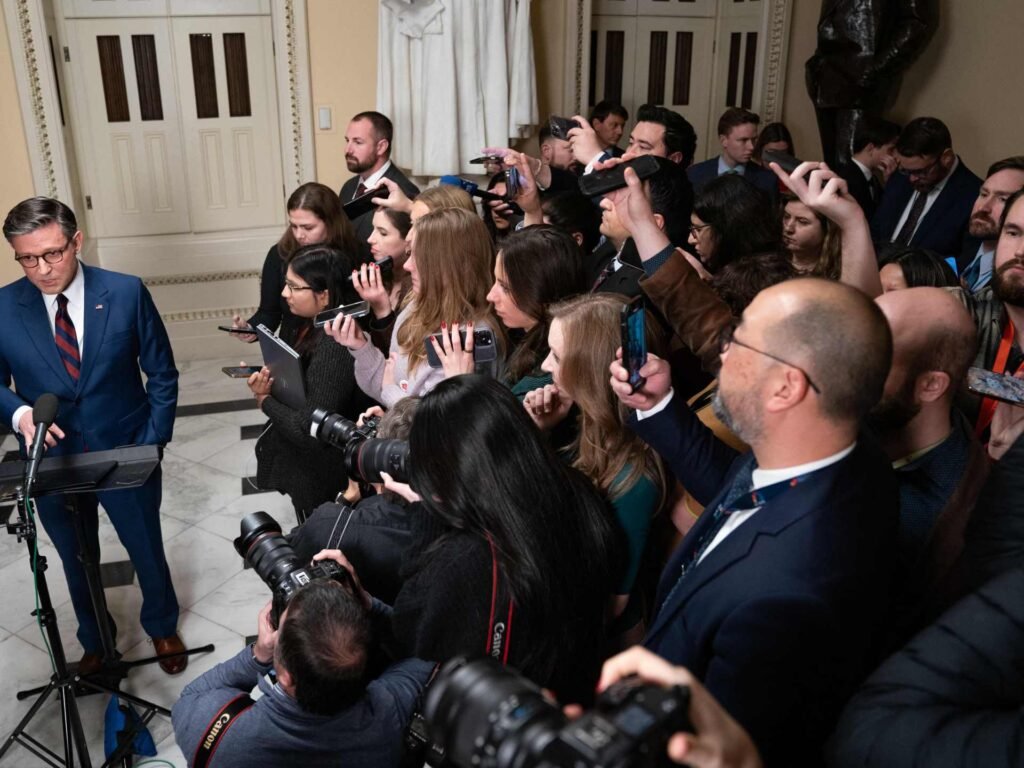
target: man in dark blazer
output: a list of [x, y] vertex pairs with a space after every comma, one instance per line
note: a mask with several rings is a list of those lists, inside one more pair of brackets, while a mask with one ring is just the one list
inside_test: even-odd
[[[349, 171], [356, 174], [345, 182], [340, 191], [339, 196], [343, 205], [381, 185], [383, 179], [390, 179], [410, 200], [419, 194], [419, 188], [404, 175], [390, 160], [393, 131], [393, 125], [389, 118], [378, 112], [368, 111], [354, 115], [346, 130], [346, 164]], [[365, 243], [372, 231], [373, 210], [357, 217], [353, 222], [358, 240], [365, 248], [364, 256], [369, 260], [369, 246]], [[386, 192], [379, 197], [389, 196]]]
[[849, 161], [841, 163], [833, 170], [846, 181], [848, 190], [864, 211], [865, 217], [870, 221], [881, 199], [883, 188], [878, 176], [889, 177], [896, 168], [895, 146], [900, 134], [900, 126], [893, 122], [876, 118], [865, 117], [858, 125], [853, 138], [852, 155]]
[[720, 155], [688, 167], [687, 172], [695, 192], [699, 194], [704, 185], [712, 179], [727, 173], [740, 174], [755, 186], [767, 192], [774, 200], [778, 194], [778, 180], [774, 174], [751, 161], [756, 142], [760, 117], [746, 109], [731, 107], [724, 112], [718, 121], [718, 136], [722, 150]]
[[937, 118], [923, 117], [911, 121], [902, 131], [896, 147], [899, 168], [889, 179], [878, 207], [871, 221], [872, 235], [880, 255], [893, 246], [910, 246], [932, 250], [946, 258], [958, 258], [963, 251], [972, 210], [982, 182], [954, 153], [949, 129]]
[[673, 397], [666, 364], [652, 355], [640, 372], [647, 382], [631, 394], [625, 369], [617, 362], [612, 365], [612, 386], [624, 404], [638, 410], [630, 426], [665, 459], [669, 468], [706, 509], [670, 559], [659, 585], [655, 616], [643, 645], [672, 663], [687, 667], [751, 734], [767, 765], [804, 766], [821, 765], [821, 749], [843, 702], [870, 667], [890, 589], [896, 539], [897, 495], [895, 480], [885, 457], [857, 433], [859, 421], [881, 393], [891, 358], [891, 337], [883, 314], [860, 291], [834, 282], [805, 277], [764, 289], [745, 310], [740, 323], [723, 334], [716, 413], [752, 450], [742, 457], [715, 437], [680, 400]]
[[[83, 239], [72, 210], [57, 200], [39, 197], [21, 202], [8, 213], [2, 230], [26, 276], [0, 289], [0, 378], [0, 417], [16, 431], [23, 452], [36, 434], [31, 406], [42, 393], [53, 393], [59, 399], [59, 411], [46, 439], [48, 456], [107, 450], [131, 444], [165, 445], [171, 439], [178, 389], [178, 375], [166, 330], [149, 294], [138, 278], [83, 265], [77, 259]], [[101, 503], [132, 560], [143, 595], [141, 622], [159, 654], [185, 651], [177, 635], [178, 605], [164, 553], [160, 524], [161, 470], [157, 467], [142, 487], [75, 496], [98, 554], [97, 504]], [[79, 625], [78, 638], [86, 653], [77, 671], [84, 675], [99, 670], [102, 650], [97, 618], [92, 606], [74, 532], [60, 496], [36, 499], [39, 518], [61, 557]], [[186, 655], [160, 661], [165, 671], [172, 675], [186, 668]]]

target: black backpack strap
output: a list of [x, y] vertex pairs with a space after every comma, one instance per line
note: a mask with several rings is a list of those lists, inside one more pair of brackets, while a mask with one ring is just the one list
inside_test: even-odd
[[229, 701], [212, 719], [205, 732], [203, 739], [197, 747], [192, 764], [194, 768], [207, 768], [224, 734], [240, 715], [256, 702], [247, 694], [242, 694]]

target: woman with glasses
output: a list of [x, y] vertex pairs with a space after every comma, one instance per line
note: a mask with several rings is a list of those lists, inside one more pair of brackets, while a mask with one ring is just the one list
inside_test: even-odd
[[[290, 345], [302, 321], [292, 314], [282, 292], [287, 264], [296, 250], [304, 246], [324, 243], [337, 252], [346, 255], [352, 264], [358, 261], [359, 247], [353, 227], [342, 207], [337, 193], [324, 185], [312, 181], [298, 187], [289, 198], [287, 204], [288, 226], [280, 239], [268, 252], [262, 268], [260, 302], [257, 312], [245, 322], [238, 315], [233, 318], [233, 328], [254, 329], [261, 323], [274, 332]], [[256, 341], [256, 334], [234, 334], [247, 343]]]
[[[587, 294], [552, 307], [548, 338], [549, 353], [541, 368], [551, 374], [553, 382], [526, 395], [524, 406], [539, 428], [548, 432], [568, 417], [576, 420], [576, 438], [565, 451], [565, 458], [588, 478], [610, 502], [621, 532], [623, 546], [628, 554], [626, 570], [615, 589], [612, 614], [618, 618], [616, 636], [636, 627], [642, 619], [643, 608], [639, 590], [634, 589], [645, 552], [651, 521], [661, 504], [665, 480], [660, 460], [626, 425], [627, 411], [608, 385], [608, 366], [621, 344], [620, 319], [624, 297], [614, 294]], [[569, 414], [574, 404], [578, 415]]]
[[256, 444], [258, 488], [277, 490], [290, 496], [300, 524], [320, 504], [332, 500], [349, 485], [337, 449], [320, 442], [310, 435], [311, 414], [318, 408], [354, 420], [368, 403], [356, 385], [352, 357], [323, 334], [315, 331], [312, 322], [318, 312], [354, 300], [354, 293], [347, 281], [352, 264], [349, 256], [325, 244], [305, 246], [294, 252], [286, 269], [281, 297], [294, 321], [294, 333], [291, 344], [300, 355], [306, 399], [302, 408], [293, 408], [271, 395], [272, 378], [267, 367], [251, 376], [248, 383], [260, 409], [268, 416], [269, 422]]
[[688, 241], [703, 266], [705, 279], [726, 265], [743, 257], [756, 253], [776, 250], [778, 246], [778, 233], [772, 215], [772, 207], [768, 195], [737, 175], [727, 174], [710, 180], [695, 198]]

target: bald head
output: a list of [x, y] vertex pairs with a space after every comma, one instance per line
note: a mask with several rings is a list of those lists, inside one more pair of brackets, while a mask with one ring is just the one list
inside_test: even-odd
[[961, 302], [948, 290], [932, 287], [918, 287], [883, 294], [875, 300], [888, 321], [893, 337], [893, 369], [905, 372], [906, 376], [914, 378], [927, 371], [937, 371], [947, 374], [950, 379], [949, 398], [959, 385], [976, 353], [977, 341], [975, 324]]
[[862, 292], [841, 283], [815, 278], [801, 278], [772, 286], [757, 296], [744, 317], [752, 310], [768, 319], [763, 333], [774, 349], [784, 350], [789, 360], [804, 368], [821, 390], [820, 406], [824, 415], [835, 421], [859, 421], [881, 396], [892, 356], [892, 342], [888, 324], [878, 307]]

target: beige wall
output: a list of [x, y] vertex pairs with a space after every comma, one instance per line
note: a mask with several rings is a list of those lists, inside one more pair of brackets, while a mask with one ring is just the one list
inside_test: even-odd
[[[378, 38], [378, 0], [308, 0], [307, 15], [314, 123], [314, 139], [317, 181], [337, 189], [350, 175], [344, 162], [344, 136], [349, 118], [358, 112], [375, 108]], [[327, 132], [316, 128], [316, 109], [328, 106], [332, 112], [332, 128]]]
[[[940, 26], [928, 47], [905, 76], [898, 101], [890, 116], [902, 124], [916, 116], [930, 115], [942, 119], [951, 129], [955, 148], [973, 171], [981, 176], [991, 162], [1006, 156], [1024, 153], [1021, 127], [1024, 123], [1024, 106], [1014, 79], [1020, 33], [1024, 26], [1024, 3], [1019, 0], [985, 0], [983, 12], [980, 5], [962, 0], [940, 0]], [[802, 157], [814, 157], [820, 150], [813, 110], [803, 82], [803, 65], [814, 51], [820, 0], [795, 0], [783, 116]]]
[[[4, 15], [0, 12], [0, 103], [5, 107], [0, 112], [0, 147], [4, 148], [2, 166], [3, 170], [0, 174], [0, 215], [4, 214], [20, 201], [32, 196], [34, 192], [25, 134], [22, 122]], [[22, 275], [22, 271], [13, 260], [12, 254], [6, 244], [0, 244], [0, 286]]]

